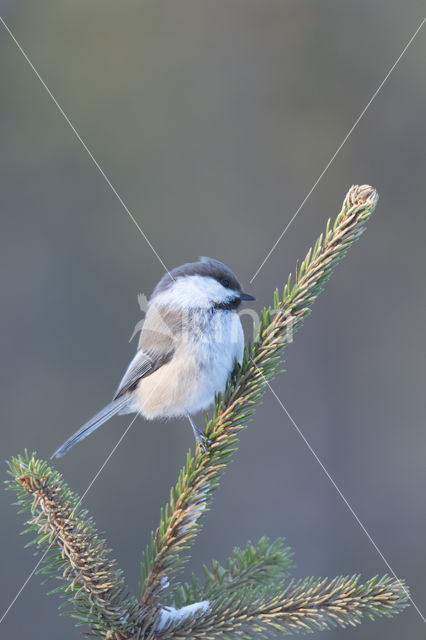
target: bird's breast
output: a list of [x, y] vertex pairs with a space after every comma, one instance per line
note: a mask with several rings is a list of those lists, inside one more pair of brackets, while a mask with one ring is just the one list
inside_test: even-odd
[[223, 392], [228, 378], [233, 368], [235, 359], [241, 362], [244, 345], [243, 331], [238, 313], [230, 311], [217, 311], [209, 314], [201, 313], [193, 318], [186, 328], [182, 326], [182, 333], [176, 337], [174, 355], [170, 361], [146, 378], [142, 379], [135, 393], [135, 398], [143, 414], [148, 418], [177, 416], [206, 409], [213, 403], [215, 393]]

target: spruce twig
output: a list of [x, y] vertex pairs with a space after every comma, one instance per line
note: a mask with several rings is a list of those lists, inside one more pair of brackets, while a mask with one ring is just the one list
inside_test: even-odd
[[245, 550], [236, 549], [224, 568], [213, 562], [213, 571], [207, 571], [204, 587], [198, 583], [193, 591], [183, 589], [182, 606], [186, 599], [207, 597], [211, 600], [194, 603], [185, 614], [166, 607], [140, 605], [134, 597], [128, 595], [121, 572], [109, 555], [105, 542], [98, 537], [91, 518], [79, 505], [80, 499], [67, 488], [59, 473], [32, 455], [25, 454], [9, 462], [12, 478], [8, 486], [16, 491], [23, 511], [31, 511], [28, 530], [36, 533], [32, 543], [48, 550], [41, 573], [57, 578], [64, 583], [52, 591], [65, 597], [69, 613], [80, 623], [91, 627], [88, 636], [116, 640], [212, 640], [219, 637], [223, 640], [243, 637], [248, 640], [280, 633], [304, 633], [314, 630], [324, 630], [337, 626], [343, 627], [359, 625], [363, 617], [391, 616], [403, 610], [408, 605], [408, 590], [401, 581], [385, 576], [360, 584], [358, 576], [292, 581], [285, 588], [282, 581], [273, 585], [287, 574], [291, 563], [290, 550], [279, 541], [271, 544], [263, 537], [256, 547], [249, 544]]
[[80, 505], [80, 498], [69, 489], [58, 472], [49, 467], [47, 463], [26, 452], [24, 456], [13, 458], [9, 464], [9, 472], [13, 479], [8, 486], [16, 491], [23, 511], [30, 510], [32, 515], [28, 522], [26, 532], [35, 532], [35, 537], [27, 546], [35, 544], [40, 548], [48, 551], [40, 572], [59, 579], [64, 583], [52, 590], [67, 600], [68, 612], [82, 624], [89, 624], [94, 635], [103, 638], [108, 631], [115, 640], [129, 638], [140, 617], [140, 607], [136, 598], [128, 595], [121, 571], [117, 568], [115, 560], [111, 560], [105, 541], [98, 536], [92, 520]]
[[[80, 504], [81, 499], [69, 490], [59, 473], [33, 455], [18, 456], [9, 463], [10, 487], [16, 491], [23, 511], [30, 511], [29, 529], [36, 534], [32, 543], [47, 551], [40, 571], [63, 582], [55, 591], [64, 597], [70, 613], [81, 623], [89, 625], [89, 636], [114, 640], [203, 640], [244, 638], [250, 640], [278, 633], [300, 633], [359, 624], [364, 615], [371, 618], [399, 613], [408, 604], [409, 594], [402, 581], [386, 576], [360, 584], [357, 576], [328, 579], [307, 579], [284, 584], [291, 565], [291, 552], [280, 540], [272, 543], [263, 537], [255, 547], [250, 542], [244, 550], [235, 548], [231, 557], [223, 566], [214, 561], [211, 569], [204, 567], [204, 583], [193, 577], [192, 583], [182, 585], [173, 592], [170, 582], [185, 561], [181, 554], [192, 542], [199, 528], [199, 518], [206, 509], [220, 477], [236, 446], [240, 433], [253, 413], [268, 380], [279, 370], [281, 355], [290, 333], [299, 327], [337, 262], [360, 235], [377, 202], [377, 194], [370, 186], [352, 187], [333, 226], [329, 221], [325, 231], [300, 265], [293, 286], [290, 277], [281, 296], [275, 291], [273, 308], [264, 309], [255, 341], [247, 345], [242, 365], [236, 367], [223, 395], [218, 397], [212, 418], [206, 421], [206, 434], [210, 441], [207, 453], [197, 448], [195, 458], [190, 452], [161, 517], [161, 523], [152, 538], [143, 561], [143, 588], [140, 600], [128, 594], [121, 571], [110, 557], [105, 541], [98, 537], [93, 521]], [[178, 609], [163, 604], [170, 600]]]
[[270, 380], [278, 371], [282, 352], [292, 334], [298, 329], [334, 268], [350, 246], [362, 233], [366, 222], [374, 211], [378, 198], [376, 191], [370, 186], [352, 186], [344, 201], [342, 208], [333, 225], [328, 221], [325, 232], [318, 239], [298, 268], [294, 285], [290, 274], [281, 298], [277, 290], [274, 296], [274, 306], [263, 310], [257, 334], [253, 344], [247, 343], [242, 366], [236, 369], [227, 386], [223, 397], [218, 397], [212, 419], [206, 421], [206, 434], [210, 441], [208, 451], [204, 454], [198, 447], [195, 457], [188, 453], [186, 465], [181, 471], [176, 486], [171, 492], [170, 501], [162, 511], [160, 525], [152, 536], [151, 543], [144, 555], [142, 566], [142, 603], [154, 603], [161, 597], [163, 588], [180, 569], [185, 560], [181, 552], [190, 546], [199, 529], [199, 519], [206, 507], [225, 467], [235, 449], [239, 434], [246, 426], [264, 390], [266, 381]]
[[391, 577], [374, 578], [363, 584], [359, 584], [359, 575], [350, 577], [338, 577], [331, 580], [310, 578], [291, 583], [283, 590], [258, 597], [249, 591], [231, 600], [224, 598], [211, 601], [210, 606], [205, 612], [183, 620], [173, 621], [157, 635], [157, 640], [178, 640], [191, 638], [191, 640], [208, 640], [214, 638], [229, 640], [240, 638], [256, 640], [260, 637], [282, 634], [298, 634], [330, 629], [334, 627], [345, 627], [359, 625], [365, 616], [371, 619], [381, 616], [391, 616], [403, 610], [407, 605], [407, 590], [403, 583]]
[[293, 566], [293, 553], [290, 548], [284, 545], [284, 539], [279, 539], [271, 543], [267, 537], [262, 537], [255, 547], [250, 541], [244, 550], [235, 547], [231, 556], [223, 567], [218, 561], [213, 561], [211, 569], [203, 565], [204, 585], [193, 573], [191, 582], [180, 585], [176, 591], [173, 601], [174, 607], [183, 607], [195, 602], [215, 598], [225, 593], [233, 595], [237, 593], [242, 595], [248, 588], [253, 589], [264, 587], [269, 591], [272, 584], [282, 581], [288, 576]]

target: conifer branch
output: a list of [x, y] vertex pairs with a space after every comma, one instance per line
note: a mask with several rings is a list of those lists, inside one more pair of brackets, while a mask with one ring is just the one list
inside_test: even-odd
[[68, 488], [59, 473], [32, 455], [17, 456], [9, 464], [10, 488], [16, 491], [22, 510], [31, 512], [27, 531], [35, 533], [32, 543], [45, 551], [39, 572], [58, 579], [63, 583], [53, 591], [64, 597], [68, 611], [78, 622], [89, 626], [89, 636], [108, 640], [203, 640], [244, 638], [249, 640], [280, 633], [300, 633], [359, 624], [363, 616], [374, 617], [399, 613], [409, 603], [409, 593], [403, 582], [387, 576], [360, 584], [357, 576], [328, 579], [306, 579], [284, 585], [291, 565], [291, 553], [281, 540], [272, 543], [263, 537], [256, 546], [249, 543], [245, 549], [235, 548], [231, 557], [223, 566], [213, 560], [211, 570], [204, 566], [204, 583], [193, 576], [192, 582], [171, 590], [171, 581], [185, 560], [181, 554], [192, 542], [199, 528], [199, 518], [206, 509], [223, 471], [236, 446], [240, 432], [245, 428], [264, 390], [266, 382], [279, 370], [281, 354], [290, 336], [300, 325], [336, 264], [361, 233], [377, 202], [377, 194], [370, 186], [352, 187], [333, 226], [328, 222], [326, 230], [297, 270], [293, 286], [290, 277], [281, 296], [275, 291], [273, 308], [264, 309], [255, 340], [247, 345], [242, 364], [236, 367], [223, 395], [218, 397], [212, 418], [206, 421], [206, 434], [209, 440], [208, 451], [203, 453], [198, 446], [195, 457], [190, 452], [161, 517], [161, 521], [144, 556], [142, 593], [139, 599], [128, 594], [121, 571], [110, 557], [105, 541], [98, 536], [92, 519], [80, 505], [81, 499]]
[[212, 418], [206, 421], [206, 435], [210, 441], [208, 451], [203, 453], [198, 446], [195, 457], [188, 453], [186, 465], [181, 471], [176, 486], [171, 492], [170, 501], [162, 511], [160, 525], [152, 537], [150, 546], [145, 553], [142, 564], [142, 603], [153, 603], [163, 596], [162, 589], [180, 569], [185, 560], [181, 552], [190, 546], [199, 529], [199, 519], [211, 499], [212, 494], [226, 465], [235, 449], [239, 434], [246, 426], [264, 390], [266, 381], [270, 380], [278, 371], [282, 352], [288, 341], [301, 324], [334, 268], [349, 248], [362, 233], [366, 222], [374, 211], [378, 198], [376, 191], [370, 186], [352, 186], [344, 201], [342, 208], [333, 225], [329, 218], [325, 231], [310, 250], [296, 272], [294, 285], [290, 274], [281, 298], [277, 290], [274, 296], [274, 305], [263, 310], [257, 334], [253, 344], [247, 344], [242, 365], [236, 368], [222, 397], [218, 397]]
[[380, 616], [391, 616], [403, 610], [407, 605], [407, 590], [402, 582], [391, 577], [374, 578], [363, 584], [359, 584], [359, 575], [350, 577], [337, 577], [332, 580], [311, 578], [290, 583], [285, 589], [257, 596], [249, 590], [242, 596], [238, 595], [231, 600], [221, 597], [210, 602], [208, 609], [184, 620], [173, 620], [156, 635], [157, 640], [209, 640], [215, 638], [226, 640], [232, 640], [243, 637], [248, 640], [280, 634], [299, 634], [330, 629], [336, 627], [343, 628], [360, 624], [364, 616], [373, 619]]
[[86, 510], [80, 507], [80, 498], [67, 487], [59, 473], [26, 451], [24, 456], [19, 456], [9, 461], [9, 472], [13, 479], [8, 486], [17, 492], [19, 503], [22, 507], [21, 511], [28, 511], [32, 514], [25, 532], [34, 532], [34, 538], [27, 546], [36, 545], [47, 553], [40, 572], [59, 579], [63, 584], [52, 590], [66, 599], [67, 611], [82, 624], [89, 624], [94, 635], [103, 638], [107, 632], [115, 640], [128, 639], [139, 620], [141, 609], [136, 598], [128, 595], [121, 572], [109, 557], [109, 551], [104, 540], [99, 538], [93, 523]]
[[293, 566], [293, 553], [290, 548], [284, 545], [284, 539], [279, 539], [271, 543], [267, 537], [262, 537], [255, 547], [250, 541], [244, 550], [235, 547], [232, 554], [223, 567], [218, 561], [213, 561], [211, 570], [205, 565], [203, 566], [204, 584], [193, 574], [191, 582], [182, 584], [177, 588], [173, 601], [173, 606], [182, 607], [198, 601], [208, 600], [222, 596], [226, 593], [234, 595], [238, 593], [242, 596], [247, 589], [258, 589], [263, 586], [269, 591], [272, 584], [285, 580]]
[[[170, 607], [140, 605], [134, 597], [128, 595], [121, 572], [109, 555], [105, 542], [98, 537], [92, 520], [85, 509], [79, 508], [80, 499], [68, 489], [58, 472], [49, 467], [47, 463], [25, 453], [8, 463], [12, 477], [8, 487], [17, 492], [22, 511], [31, 511], [27, 532], [35, 532], [35, 537], [31, 543], [46, 550], [44, 564], [39, 572], [58, 578], [64, 583], [51, 591], [65, 598], [69, 613], [80, 623], [91, 627], [88, 636], [116, 640], [203, 640], [244, 638], [254, 640], [279, 633], [298, 633], [357, 625], [364, 617], [393, 616], [408, 606], [408, 591], [403, 582], [386, 576], [359, 585], [357, 576], [317, 580], [310, 578], [290, 583], [284, 588], [283, 580], [291, 565], [291, 551], [279, 540], [272, 544], [263, 537], [256, 546], [249, 544], [245, 550], [236, 549], [224, 568], [214, 562], [212, 571], [206, 570], [204, 586], [197, 581], [191, 590], [183, 588], [176, 604], [183, 607], [176, 610]], [[185, 605], [183, 601], [207, 596], [208, 600]]]

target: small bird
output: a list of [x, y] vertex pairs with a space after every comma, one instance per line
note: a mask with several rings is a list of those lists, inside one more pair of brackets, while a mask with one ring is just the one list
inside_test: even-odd
[[255, 300], [253, 296], [243, 292], [241, 284], [231, 270], [223, 263], [209, 257], [200, 257], [199, 262], [187, 263], [166, 273], [156, 286], [150, 298], [136, 353], [125, 373], [111, 402], [73, 434], [51, 457], [61, 457], [72, 447], [99, 427], [115, 414], [139, 413], [147, 419], [179, 417], [186, 416], [189, 420], [197, 443], [206, 451], [205, 437], [195, 424], [190, 414], [206, 409], [214, 402], [215, 394], [224, 391], [227, 380], [235, 365], [235, 360], [242, 363], [244, 340], [242, 325], [237, 311], [242, 301]]

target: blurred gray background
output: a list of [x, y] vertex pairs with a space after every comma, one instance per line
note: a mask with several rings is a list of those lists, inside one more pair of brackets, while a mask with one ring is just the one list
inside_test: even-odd
[[[420, 609], [426, 614], [425, 503], [425, 322], [425, 79], [426, 29], [420, 33], [250, 288], [248, 282], [422, 19], [425, 5], [421, 0], [358, 2], [259, 0], [79, 1], [67, 2], [0, 2], [1, 13], [169, 268], [204, 254], [226, 261], [256, 297], [256, 310], [268, 302], [338, 208], [350, 184], [372, 183], [381, 195], [378, 209], [366, 233], [340, 265], [286, 355], [286, 372], [272, 385], [398, 575], [405, 578]], [[28, 448], [45, 457], [110, 398], [137, 344], [128, 340], [141, 315], [136, 294], [150, 292], [164, 270], [75, 137], [4, 28], [0, 26], [1, 338], [2, 461]], [[362, 573], [365, 578], [388, 570], [271, 394], [267, 392], [221, 485], [195, 545], [187, 573], [213, 558], [224, 560], [235, 546], [263, 536], [285, 536], [296, 555], [296, 577]], [[136, 589], [141, 554], [193, 438], [185, 422], [147, 423], [137, 421], [84, 500], [126, 574], [130, 588]], [[58, 618], [56, 597], [45, 597], [47, 586], [34, 576], [2, 624], [1, 638], [80, 638], [70, 618]], [[36, 562], [19, 535], [24, 523], [11, 504], [12, 496], [1, 491], [1, 613], [6, 608]], [[57, 463], [71, 487], [82, 493], [129, 422], [119, 416]], [[366, 622], [358, 629], [316, 634], [312, 638], [386, 640], [425, 637], [425, 626], [413, 607], [394, 619]]]

